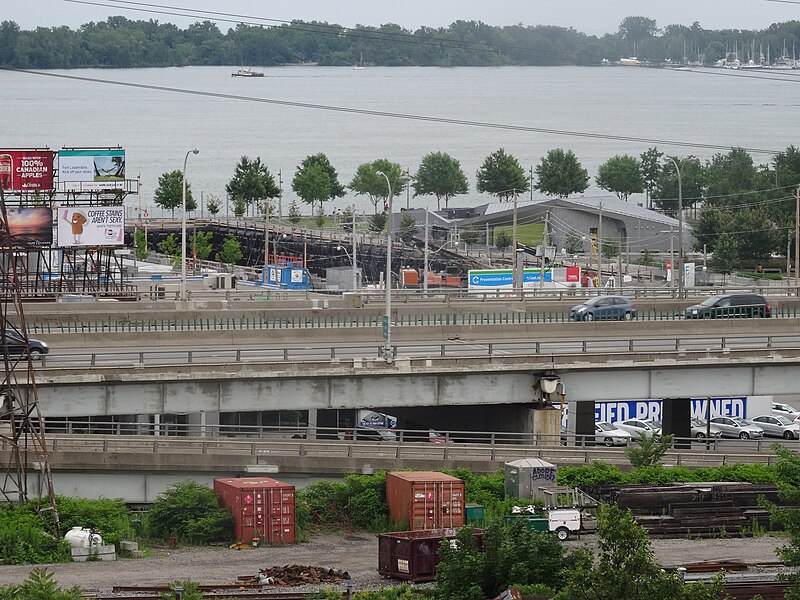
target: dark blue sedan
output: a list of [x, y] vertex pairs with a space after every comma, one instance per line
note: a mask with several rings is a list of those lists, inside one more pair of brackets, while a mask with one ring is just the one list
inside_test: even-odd
[[635, 308], [631, 303], [629, 299], [623, 296], [604, 295], [593, 297], [578, 305], [571, 308], [570, 313], [570, 320], [581, 321], [608, 320], [631, 320], [635, 318], [637, 313]]

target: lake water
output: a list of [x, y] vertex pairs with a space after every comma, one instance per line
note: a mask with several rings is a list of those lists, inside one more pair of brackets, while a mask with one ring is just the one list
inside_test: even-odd
[[[196, 146], [201, 154], [189, 157], [187, 178], [198, 201], [201, 192], [225, 198], [224, 189], [241, 155], [260, 156], [274, 174], [281, 172], [284, 192], [283, 211], [292, 200], [291, 178], [305, 155], [326, 152], [346, 186], [359, 164], [386, 157], [415, 171], [424, 154], [442, 150], [460, 160], [470, 183], [470, 193], [452, 202], [458, 206], [485, 204], [491, 197], [475, 192], [475, 172], [488, 154], [502, 147], [517, 157], [526, 170], [536, 165], [548, 150], [559, 147], [572, 149], [592, 177], [587, 195], [608, 195], [593, 184], [598, 166], [616, 153], [637, 155], [653, 145], [670, 154], [706, 158], [724, 150], [672, 146], [657, 140], [783, 151], [789, 144], [797, 144], [798, 76], [793, 72], [759, 76], [721, 71], [688, 72], [645, 68], [513, 67], [491, 68], [344, 68], [297, 66], [267, 69], [264, 78], [233, 78], [229, 67], [56, 71], [47, 73], [205, 92], [189, 94], [0, 71], [0, 87], [3, 91], [3, 126], [0, 147], [75, 147], [120, 146], [126, 149], [127, 178], [141, 177], [143, 205], [150, 205], [160, 173], [182, 168], [185, 153]], [[642, 138], [652, 143], [513, 130], [349, 113], [270, 103], [265, 100], [340, 107], [531, 128]], [[355, 200], [358, 209], [372, 210], [368, 199], [350, 194], [325, 208], [342, 208]], [[411, 206], [437, 207], [434, 197], [411, 199]], [[769, 162], [769, 154], [752, 154], [757, 164]], [[237, 98], [208, 97], [207, 93], [233, 95]]]

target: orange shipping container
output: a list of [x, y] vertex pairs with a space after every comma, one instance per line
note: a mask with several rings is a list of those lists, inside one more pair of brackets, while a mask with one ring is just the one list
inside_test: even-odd
[[237, 540], [250, 544], [254, 538], [259, 538], [261, 544], [295, 543], [295, 489], [292, 485], [266, 477], [252, 478], [237, 478], [215, 479], [213, 483], [214, 491], [223, 505], [230, 509], [234, 518], [234, 534]]
[[390, 472], [387, 476], [387, 500], [391, 517], [398, 523], [408, 523], [409, 530], [424, 530], [450, 528], [458, 528], [464, 525], [465, 517], [465, 507], [464, 503], [465, 493], [464, 482], [457, 478], [438, 472], [423, 472]]

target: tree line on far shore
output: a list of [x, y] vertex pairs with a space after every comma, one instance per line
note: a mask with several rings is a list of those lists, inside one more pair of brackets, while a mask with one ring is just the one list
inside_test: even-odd
[[797, 46], [800, 52], [800, 20], [777, 23], [764, 30], [706, 30], [697, 21], [690, 25], [670, 24], [660, 29], [653, 19], [633, 15], [622, 20], [617, 32], [599, 36], [587, 35], [572, 28], [540, 25], [491, 26], [479, 21], [458, 20], [446, 27], [434, 28], [422, 26], [413, 31], [393, 24], [347, 28], [332, 23], [295, 21], [272, 27], [241, 23], [223, 33], [213, 21], [201, 19], [184, 29], [154, 20], [130, 20], [123, 16], [113, 16], [104, 21], [86, 23], [75, 31], [65, 26], [22, 31], [15, 21], [0, 22], [0, 66], [24, 69], [64, 69], [90, 67], [128, 68], [203, 65], [244, 65], [273, 66], [289, 64], [352, 65], [361, 61], [373, 66], [487, 66], [520, 65], [551, 66], [574, 65], [589, 66], [633, 56], [653, 64], [694, 62], [712, 65], [738, 51], [738, 59], [758, 61], [768, 56], [773, 60]]

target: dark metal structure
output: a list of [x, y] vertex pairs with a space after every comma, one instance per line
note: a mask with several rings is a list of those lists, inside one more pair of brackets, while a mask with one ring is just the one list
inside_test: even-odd
[[[0, 442], [6, 460], [0, 493], [5, 501], [14, 502], [29, 501], [32, 497], [41, 498], [48, 497], [50, 518], [43, 521], [52, 525], [55, 536], [60, 537], [60, 526], [55, 495], [49, 463], [43, 420], [39, 411], [38, 396], [32, 357], [29, 347], [23, 307], [21, 278], [30, 275], [23, 260], [26, 256], [24, 248], [16, 247], [12, 242], [0, 249], [0, 285], [2, 289], [2, 298], [0, 302], [0, 337], [4, 366], [0, 388]], [[0, 230], [9, 232], [5, 195], [0, 187]], [[39, 488], [34, 495], [29, 492], [28, 469], [33, 466], [38, 473]]]

